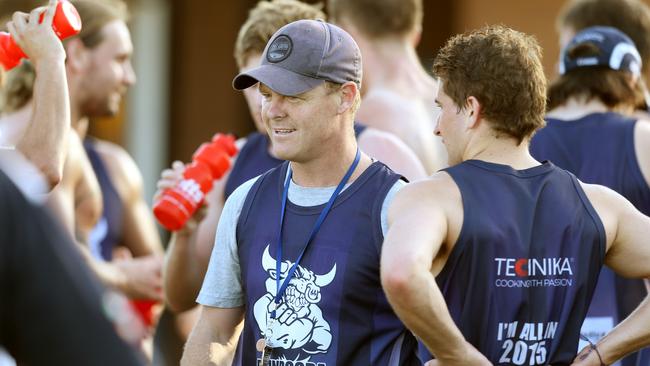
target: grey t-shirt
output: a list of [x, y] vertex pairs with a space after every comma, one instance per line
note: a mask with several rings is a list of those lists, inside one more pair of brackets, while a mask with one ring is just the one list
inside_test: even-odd
[[[230, 308], [243, 306], [245, 301], [241, 280], [241, 275], [236, 238], [236, 226], [245, 200], [250, 190], [259, 177], [259, 176], [242, 184], [230, 195], [225, 204], [221, 215], [216, 234], [214, 247], [211, 256], [208, 269], [200, 292], [197, 299], [198, 303], [207, 306], [225, 308]], [[291, 181], [289, 187], [288, 200], [297, 205], [305, 207], [322, 205], [328, 201], [336, 187], [314, 188], [300, 186]], [[406, 183], [399, 179], [386, 195], [381, 210], [381, 221], [382, 231], [385, 235], [387, 229], [387, 210], [395, 195]]]

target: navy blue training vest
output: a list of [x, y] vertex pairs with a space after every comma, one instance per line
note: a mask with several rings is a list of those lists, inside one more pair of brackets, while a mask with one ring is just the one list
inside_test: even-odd
[[606, 245], [604, 229], [600, 220], [574, 176], [550, 163], [524, 170], [515, 170], [508, 166], [474, 160], [470, 160], [444, 170], [453, 178], [461, 193], [464, 214], [461, 232], [445, 266], [437, 278], [453, 319], [467, 340], [496, 365], [569, 365], [576, 356], [580, 327], [588, 307], [604, 257]]
[[[606, 186], [616, 191], [627, 199], [645, 215], [650, 215], [650, 189], [640, 170], [635, 153], [634, 130], [637, 120], [612, 112], [590, 114], [574, 121], [565, 121], [547, 118], [547, 126], [539, 131], [533, 138], [531, 144], [531, 153], [537, 160], [549, 160], [558, 166], [570, 171], [582, 181]], [[592, 322], [611, 322], [612, 327], [625, 318], [638, 306], [645, 297], [647, 292], [642, 280], [622, 278], [605, 267], [600, 275], [598, 283], [585, 325], [585, 336], [595, 341], [603, 336], [607, 326], [594, 326]], [[626, 366], [636, 366], [637, 353], [623, 358], [622, 364]]]
[[[381, 287], [379, 272], [380, 253], [383, 240], [381, 225], [381, 207], [386, 195], [400, 177], [380, 162], [375, 162], [338, 197], [320, 230], [306, 252], [283, 297], [283, 302], [289, 309], [286, 314], [278, 313], [278, 317], [287, 319], [273, 335], [281, 346], [275, 350], [271, 358], [271, 365], [296, 366], [375, 365], [422, 365], [417, 358], [417, 342], [393, 312]], [[269, 307], [276, 293], [277, 234], [282, 191], [288, 163], [283, 163], [260, 177], [252, 187], [245, 201], [237, 226], [238, 251], [246, 305], [244, 329], [238, 345], [234, 365], [255, 365], [260, 353], [256, 351], [255, 342], [259, 339], [269, 317]], [[283, 235], [282, 279], [296, 259], [324, 205], [304, 208], [287, 202]]]
[[650, 217], [650, 189], [641, 172], [636, 158], [634, 140], [634, 129], [637, 121], [616, 113], [593, 113], [573, 121], [564, 121], [548, 118], [547, 125], [535, 134], [531, 142], [530, 152], [539, 161], [548, 160], [557, 166], [573, 173], [583, 182], [603, 185], [612, 189], [624, 196], [639, 210]]
[[110, 177], [105, 164], [96, 149], [94, 140], [91, 137], [84, 139], [83, 144], [100, 186], [103, 203], [103, 209], [101, 218], [91, 232], [89, 239], [89, 244], [92, 252], [95, 256], [99, 255], [104, 260], [108, 261], [112, 260], [112, 252], [114, 247], [118, 244], [122, 237], [123, 223], [123, 210], [120, 197]]
[[[270, 142], [268, 136], [262, 134], [258, 132], [254, 132], [248, 135], [246, 142], [240, 151], [230, 174], [224, 188], [224, 202], [236, 188], [245, 182], [279, 165], [284, 161], [271, 156], [269, 152], [269, 146]], [[357, 138], [366, 129], [365, 125], [355, 122], [354, 127], [355, 134]]]

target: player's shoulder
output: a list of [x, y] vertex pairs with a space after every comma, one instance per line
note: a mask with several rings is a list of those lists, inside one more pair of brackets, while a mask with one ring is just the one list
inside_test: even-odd
[[93, 146], [99, 155], [105, 160], [114, 160], [120, 163], [129, 162], [133, 162], [133, 160], [126, 150], [121, 146], [115, 143], [109, 141], [98, 139], [93, 138], [92, 141]]
[[644, 119], [639, 119], [636, 124], [635, 127], [635, 133], [637, 137], [638, 140], [642, 142], [650, 142], [650, 115], [648, 118]]
[[142, 175], [134, 160], [122, 146], [105, 140], [94, 139], [93, 144], [102, 161], [106, 167], [113, 183], [121, 196], [130, 196], [129, 192], [140, 191], [142, 184]]
[[587, 198], [596, 209], [602, 208], [613, 209], [620, 207], [620, 204], [628, 201], [623, 196], [612, 189], [603, 185], [586, 183], [578, 181]]
[[66, 150], [62, 179], [59, 186], [69, 189], [71, 189], [78, 184], [83, 177], [88, 174], [88, 171], [92, 169], [85, 153], [81, 139], [77, 132], [75, 130], [71, 130], [67, 135]]
[[398, 205], [411, 206], [443, 207], [449, 205], [455, 205], [462, 202], [459, 188], [449, 174], [443, 171], [439, 171], [428, 177], [410, 183], [400, 189], [396, 196], [395, 201]]

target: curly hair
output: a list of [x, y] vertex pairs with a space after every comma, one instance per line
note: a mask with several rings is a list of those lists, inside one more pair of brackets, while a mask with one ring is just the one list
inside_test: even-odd
[[502, 26], [489, 26], [478, 30], [451, 38], [435, 58], [433, 69], [434, 74], [443, 81], [442, 86], [444, 91], [461, 110], [467, 106], [467, 98], [473, 96], [480, 102], [482, 115], [491, 123], [491, 127], [496, 131], [515, 138], [520, 143], [545, 124], [544, 119], [546, 104], [546, 81], [541, 62], [541, 49], [534, 37]]

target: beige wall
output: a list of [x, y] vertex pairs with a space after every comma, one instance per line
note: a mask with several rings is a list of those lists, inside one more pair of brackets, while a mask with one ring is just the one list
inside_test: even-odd
[[548, 77], [552, 78], [556, 75], [555, 70], [559, 52], [557, 36], [555, 29], [555, 19], [565, 0], [545, 0], [541, 1], [531, 0], [455, 0], [457, 6], [454, 17], [454, 32], [461, 32], [477, 28], [487, 24], [502, 24], [536, 37], [543, 50], [543, 62], [545, 71]]

